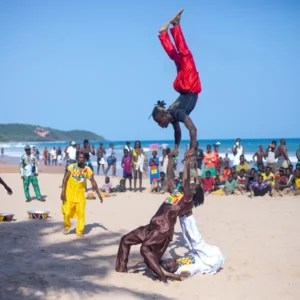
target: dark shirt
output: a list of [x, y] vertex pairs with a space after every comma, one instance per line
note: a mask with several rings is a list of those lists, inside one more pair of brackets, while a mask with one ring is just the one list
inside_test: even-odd
[[60, 149], [57, 150], [57, 155], [62, 155], [62, 150]]
[[201, 169], [204, 156], [203, 151], [202, 149], [197, 149], [196, 152], [197, 168], [200, 169]]

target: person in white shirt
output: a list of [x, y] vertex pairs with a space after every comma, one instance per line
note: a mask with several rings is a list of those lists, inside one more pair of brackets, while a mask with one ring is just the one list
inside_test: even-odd
[[27, 144], [24, 149], [26, 153], [22, 155], [20, 161], [20, 171], [21, 177], [23, 181], [23, 186], [26, 199], [26, 202], [30, 202], [32, 200], [30, 195], [29, 188], [30, 183], [32, 184], [37, 200], [44, 202], [45, 201], [44, 197], [41, 196], [38, 180], [37, 178], [38, 174], [38, 166], [36, 158], [32, 153], [31, 155], [31, 147]]
[[71, 145], [67, 148], [66, 154], [67, 158], [67, 162], [66, 167], [68, 168], [69, 165], [75, 163], [76, 163], [76, 143], [77, 142], [73, 141], [69, 144]]
[[115, 144], [110, 144], [109, 148], [106, 152], [107, 162], [107, 167], [105, 172], [105, 176], [107, 176], [109, 170], [112, 166], [112, 175], [115, 176], [116, 176], [116, 164], [117, 160], [115, 156], [114, 145]]
[[126, 149], [129, 153], [131, 156], [132, 149], [130, 145], [130, 141], [127, 141], [125, 146], [124, 149]]
[[57, 163], [57, 152], [55, 147], [53, 147], [52, 151], [51, 149], [51, 154], [52, 166], [55, 165], [56, 167]]
[[159, 160], [161, 164], [161, 172], [164, 172], [166, 175], [167, 173], [168, 159], [169, 161], [168, 154], [170, 153], [170, 149], [168, 148], [163, 150], [162, 155]]
[[236, 139], [236, 144], [232, 146], [232, 152], [234, 156], [233, 161], [233, 167], [235, 168], [240, 162], [240, 156], [243, 155], [244, 155], [244, 149], [242, 145], [241, 144], [241, 139], [239, 138]]

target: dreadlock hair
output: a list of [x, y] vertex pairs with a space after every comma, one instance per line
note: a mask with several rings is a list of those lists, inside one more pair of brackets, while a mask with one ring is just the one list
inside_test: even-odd
[[203, 204], [204, 202], [204, 192], [202, 187], [199, 183], [196, 188], [196, 193], [193, 198], [194, 206], [195, 207], [197, 207]]
[[153, 108], [152, 114], [149, 118], [152, 116], [154, 120], [157, 116], [162, 116], [163, 118], [163, 116], [168, 114], [167, 110], [166, 109], [166, 103], [164, 101], [160, 101], [159, 99], [155, 105], [154, 110]]

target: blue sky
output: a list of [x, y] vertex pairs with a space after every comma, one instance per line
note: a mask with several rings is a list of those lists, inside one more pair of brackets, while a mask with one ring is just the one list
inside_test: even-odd
[[[169, 105], [178, 97], [173, 88], [173, 81], [176, 75], [175, 67], [164, 52], [157, 37], [160, 26], [167, 21], [181, 8], [185, 8], [182, 18], [182, 26], [188, 45], [193, 53], [201, 79], [203, 89], [196, 107], [191, 116], [198, 129], [198, 138], [230, 138], [299, 137], [297, 122], [300, 106], [299, 96], [300, 82], [300, 1], [241, 1], [187, 0], [143, 1], [139, 0], [89, 1], [16, 1], [2, 0], [0, 4], [0, 99], [2, 106], [1, 123], [27, 123], [63, 129], [84, 129], [93, 131], [112, 140], [141, 139], [171, 139], [173, 135], [172, 127], [161, 129], [152, 120], [147, 120], [157, 99], [164, 99]], [[188, 134], [184, 128], [182, 137], [187, 138]]]

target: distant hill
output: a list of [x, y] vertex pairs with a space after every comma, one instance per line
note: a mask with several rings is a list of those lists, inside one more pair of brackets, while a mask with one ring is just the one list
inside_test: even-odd
[[75, 140], [75, 141], [87, 139], [90, 140], [104, 141], [103, 137], [91, 132], [82, 130], [63, 131], [50, 128], [33, 125], [23, 124], [0, 124], [0, 142], [18, 142], [22, 141], [27, 142], [41, 141], [39, 142], [48, 141], [68, 141]]

